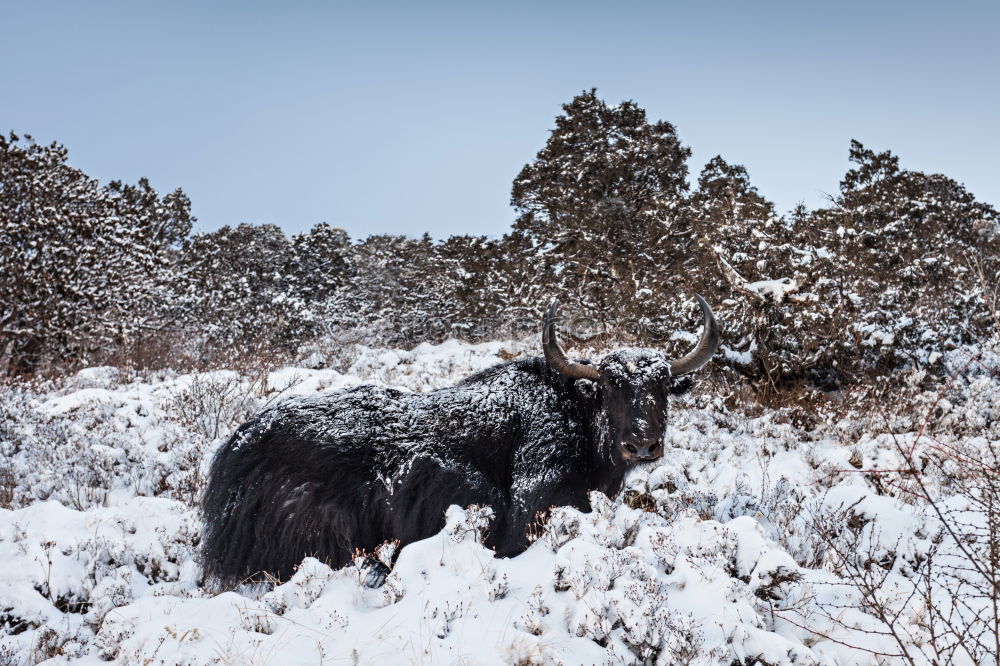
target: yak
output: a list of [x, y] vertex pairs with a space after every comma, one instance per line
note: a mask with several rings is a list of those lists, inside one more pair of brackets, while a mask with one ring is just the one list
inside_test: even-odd
[[662, 457], [670, 395], [685, 391], [692, 383], [686, 376], [709, 362], [720, 342], [712, 309], [696, 294], [704, 319], [703, 333], [694, 350], [674, 361], [655, 349], [628, 349], [609, 352], [598, 364], [569, 360], [556, 339], [556, 301], [552, 302], [543, 322], [543, 356], [506, 362], [481, 371], [448, 388], [422, 393], [365, 385], [314, 396], [289, 398], [263, 411], [235, 431], [213, 458], [203, 503], [205, 525], [202, 554], [204, 574], [224, 586], [262, 580], [264, 575], [286, 580], [306, 555], [338, 567], [350, 562], [358, 550], [370, 552], [386, 541], [399, 540], [400, 546], [429, 537], [443, 528], [449, 505], [489, 505], [495, 518], [483, 542], [501, 556], [515, 556], [529, 546], [528, 532], [540, 512], [563, 505], [589, 512], [589, 491], [619, 492], [628, 467]]

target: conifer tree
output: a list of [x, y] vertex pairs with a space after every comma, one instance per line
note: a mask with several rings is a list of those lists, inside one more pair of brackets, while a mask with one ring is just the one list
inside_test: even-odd
[[292, 245], [278, 226], [241, 224], [235, 227], [225, 226], [213, 232], [196, 234], [186, 243], [179, 262], [174, 284], [176, 315], [188, 328], [205, 333], [211, 346], [224, 347], [265, 340], [275, 344], [287, 344], [301, 334], [303, 302], [295, 291]]
[[605, 322], [617, 315], [648, 315], [656, 311], [653, 300], [667, 289], [672, 263], [677, 259], [668, 238], [680, 225], [685, 191], [689, 150], [681, 144], [673, 126], [665, 122], [649, 123], [643, 110], [630, 100], [610, 107], [590, 89], [565, 105], [547, 142], [532, 162], [524, 166], [513, 185], [511, 202], [519, 214], [514, 229], [531, 245], [528, 258], [546, 290]]
[[[853, 140], [849, 155], [854, 166], [843, 178], [835, 207], [816, 211], [811, 222], [828, 237], [835, 275], [828, 286], [837, 285], [842, 300], [849, 301], [850, 320], [841, 333], [855, 345], [855, 356], [869, 359], [868, 363], [907, 363], [954, 343], [969, 342], [995, 331], [996, 323], [987, 305], [988, 280], [981, 279], [996, 272], [998, 252], [995, 232], [1000, 218], [994, 208], [975, 199], [962, 185], [945, 176], [902, 170], [898, 157], [889, 152], [876, 153]], [[975, 270], [977, 264], [987, 269], [982, 275]], [[828, 292], [825, 297], [832, 301], [838, 296]]]
[[17, 372], [27, 372], [44, 363], [71, 363], [85, 359], [100, 360], [137, 336], [147, 335], [161, 324], [173, 259], [192, 223], [189, 200], [180, 189], [162, 198], [144, 178], [132, 186], [115, 181], [105, 185], [67, 164], [67, 149], [56, 143], [44, 146], [12, 134], [0, 137], [0, 357], [7, 356]]

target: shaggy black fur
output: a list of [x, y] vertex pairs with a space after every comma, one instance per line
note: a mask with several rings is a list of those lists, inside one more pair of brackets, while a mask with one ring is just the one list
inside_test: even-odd
[[577, 383], [551, 369], [543, 358], [514, 361], [487, 369], [450, 388], [418, 394], [367, 385], [315, 397], [290, 399], [261, 413], [234, 433], [213, 460], [203, 507], [206, 521], [203, 548], [205, 574], [226, 586], [253, 579], [265, 572], [285, 581], [305, 556], [312, 555], [335, 566], [346, 564], [357, 548], [370, 551], [387, 540], [398, 539], [402, 545], [431, 536], [442, 528], [448, 505], [491, 505], [496, 515], [485, 544], [504, 557], [516, 554], [528, 547], [526, 532], [538, 512], [562, 504], [589, 511], [588, 491], [597, 490], [613, 495], [621, 486], [626, 465], [621, 447], [630, 436], [645, 441], [663, 434], [667, 396], [675, 382], [656, 368], [651, 378], [619, 388], [614, 383], [634, 375], [635, 349], [626, 371], [605, 373], [609, 381]]

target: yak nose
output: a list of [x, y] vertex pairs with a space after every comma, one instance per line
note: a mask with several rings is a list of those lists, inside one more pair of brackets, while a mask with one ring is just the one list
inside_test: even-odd
[[658, 438], [654, 439], [637, 441], [628, 441], [623, 443], [623, 447], [628, 457], [633, 460], [642, 462], [655, 460], [662, 456], [662, 441]]

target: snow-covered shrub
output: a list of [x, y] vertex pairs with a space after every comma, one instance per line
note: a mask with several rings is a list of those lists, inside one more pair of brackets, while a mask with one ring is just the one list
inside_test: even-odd
[[258, 396], [263, 388], [260, 383], [267, 378], [253, 377], [248, 384], [245, 378], [234, 372], [220, 372], [192, 374], [182, 390], [174, 395], [164, 409], [189, 429], [198, 433], [207, 440], [214, 440], [229, 433], [238, 425], [248, 420], [259, 408]]

